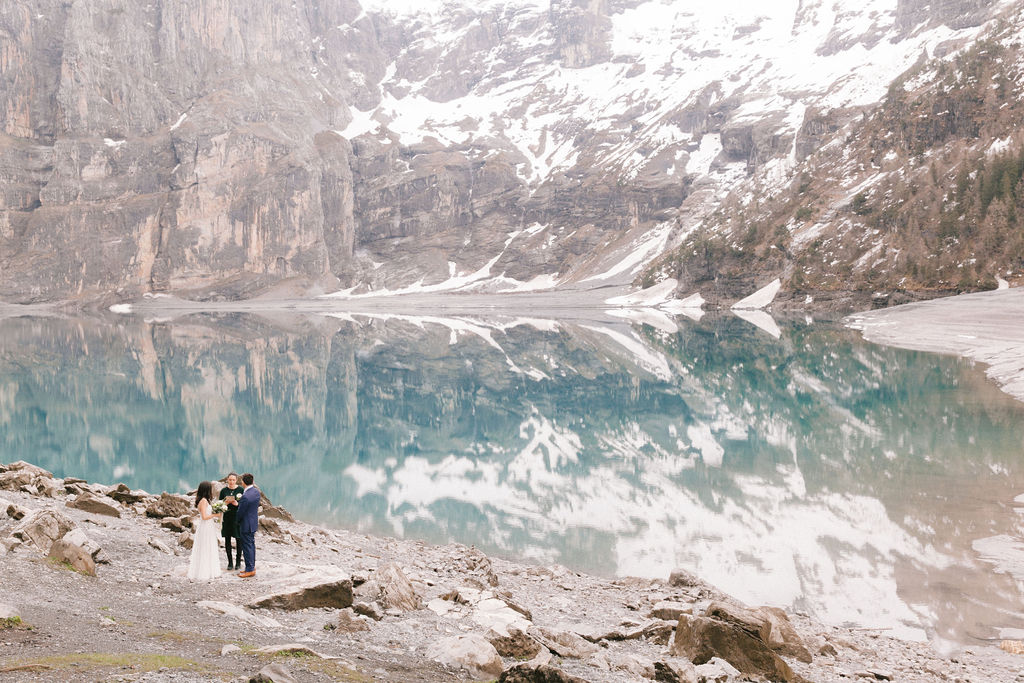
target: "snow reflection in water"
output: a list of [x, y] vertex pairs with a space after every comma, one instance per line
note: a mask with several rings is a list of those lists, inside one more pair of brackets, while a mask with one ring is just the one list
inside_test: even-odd
[[568, 321], [398, 316], [289, 317], [201, 316], [159, 323], [8, 319], [0, 333], [0, 418], [5, 462], [25, 457], [59, 473], [151, 489], [183, 489], [229, 470], [253, 470], [270, 496], [305, 519], [374, 532], [475, 544], [489, 552], [603, 573], [665, 577], [673, 567], [686, 567], [749, 603], [769, 603], [809, 612], [828, 622], [892, 629], [905, 636], [961, 642], [1024, 626], [1023, 616], [1005, 606], [1021, 604], [1022, 589], [1014, 547], [1022, 529], [1011, 501], [1024, 490], [1022, 406], [995, 389], [967, 362], [867, 345], [853, 333], [824, 325], [752, 326], [729, 314], [709, 314], [699, 322], [684, 318], [653, 326], [619, 319]]

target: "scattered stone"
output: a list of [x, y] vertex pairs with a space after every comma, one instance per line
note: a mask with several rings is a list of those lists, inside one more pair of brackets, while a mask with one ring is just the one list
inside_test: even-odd
[[165, 492], [160, 494], [159, 498], [152, 501], [146, 508], [145, 514], [149, 517], [158, 518], [190, 516], [194, 513], [193, 506], [193, 502], [184, 496], [175, 494], [170, 494]]
[[118, 483], [113, 490], [109, 491], [106, 495], [123, 504], [128, 505], [132, 505], [144, 500], [149, 496], [143, 491], [132, 491], [128, 486], [123, 483]]
[[665, 620], [676, 622], [682, 614], [693, 614], [693, 605], [672, 601], [661, 601], [654, 605], [649, 614], [650, 618]]
[[96, 567], [95, 562], [90, 554], [81, 547], [62, 538], [54, 542], [51, 547], [48, 556], [59, 562], [65, 562], [69, 564], [71, 568], [80, 573], [91, 576], [96, 576]]
[[872, 680], [884, 680], [886, 681], [893, 680], [891, 673], [879, 670], [871, 669], [866, 669], [868, 670], [856, 671], [854, 675], [859, 678], [866, 678]]
[[581, 659], [599, 651], [599, 647], [587, 641], [578, 635], [567, 631], [554, 631], [542, 627], [530, 632], [531, 636], [555, 654], [564, 657]]
[[831, 644], [826, 642], [819, 648], [818, 653], [820, 655], [824, 655], [832, 657], [838, 657], [838, 652], [835, 647]]
[[241, 647], [233, 644], [227, 644], [222, 647], [221, 652], [221, 656], [225, 656], [233, 653], [242, 651]]
[[735, 623], [713, 618], [682, 615], [677, 625], [675, 638], [670, 649], [671, 654], [685, 657], [695, 664], [703, 664], [715, 657], [725, 659], [742, 673], [760, 675], [771, 681], [794, 681], [794, 674], [788, 665], [770, 649], [765, 641], [742, 626]]
[[528, 660], [537, 656], [544, 648], [535, 640], [521, 630], [514, 628], [509, 628], [507, 635], [498, 633], [493, 631], [488, 634], [488, 640], [502, 657], [512, 658], [518, 660]]
[[446, 666], [467, 669], [473, 676], [489, 677], [496, 676], [502, 673], [503, 665], [501, 658], [493, 645], [481, 636], [474, 634], [467, 634], [442, 639], [433, 645], [427, 653], [430, 658]]
[[248, 683], [296, 683], [296, 679], [291, 674], [289, 670], [281, 663], [273, 663], [266, 666], [259, 671], [257, 675], [250, 678]]
[[178, 533], [185, 531], [185, 528], [179, 519], [171, 517], [162, 519], [159, 527]]
[[148, 545], [164, 553], [172, 555], [174, 554], [174, 551], [168, 546], [164, 543], [158, 539], [154, 538], [150, 538], [148, 541]]
[[192, 533], [188, 531], [183, 531], [178, 535], [177, 540], [178, 544], [186, 549], [191, 549], [194, 541], [194, 537]]
[[471, 547], [466, 550], [462, 557], [462, 560], [467, 569], [472, 572], [481, 574], [487, 585], [493, 587], [497, 586], [499, 582], [496, 574], [493, 570], [492, 562], [486, 555], [474, 547]]
[[34, 478], [40, 477], [53, 478], [52, 473], [40, 467], [22, 460], [5, 465], [6, 472], [25, 472]]
[[527, 620], [532, 622], [533, 620], [532, 612], [518, 602], [517, 598], [507, 591], [500, 590], [493, 591], [495, 597], [502, 601], [511, 609], [519, 613]]
[[396, 563], [387, 563], [380, 567], [368, 584], [376, 584], [377, 594], [374, 599], [387, 609], [393, 608], [403, 611], [411, 611], [422, 609], [423, 605], [421, 600], [415, 591], [411, 583]]
[[770, 631], [767, 642], [770, 647], [781, 655], [794, 658], [805, 663], [812, 663], [811, 653], [793, 626], [784, 610], [776, 607], [763, 607], [755, 612], [764, 616], [770, 624]]
[[337, 620], [333, 625], [335, 630], [342, 633], [351, 633], [363, 631], [369, 631], [370, 627], [366, 619], [358, 617], [351, 608], [346, 608], [339, 612]]
[[31, 542], [43, 552], [48, 552], [54, 542], [61, 538], [71, 529], [75, 526], [74, 522], [64, 514], [51, 510], [40, 510], [25, 516], [11, 532], [12, 536], [26, 542]]
[[272, 628], [280, 628], [281, 624], [276, 620], [270, 617], [252, 614], [243, 608], [235, 604], [215, 601], [199, 601], [197, 606], [218, 614], [224, 614], [240, 621], [263, 627]]
[[40, 477], [35, 479], [34, 484], [39, 495], [42, 495], [50, 498], [54, 498], [62, 491], [63, 481], [49, 477]]
[[282, 507], [277, 506], [267, 503], [265, 498], [260, 508], [260, 516], [265, 519], [269, 518], [281, 520], [294, 523], [296, 521], [294, 517]]
[[625, 633], [625, 640], [639, 639], [643, 639], [656, 644], [663, 645], [668, 645], [670, 642], [675, 629], [675, 623], [669, 621], [659, 620], [629, 631]]
[[500, 634], [508, 634], [510, 628], [526, 630], [533, 624], [524, 618], [521, 613], [510, 608], [504, 601], [491, 597], [485, 597], [475, 604], [472, 615], [472, 620], [483, 627], [494, 631]]
[[611, 670], [625, 672], [638, 679], [653, 679], [655, 675], [655, 670], [653, 664], [647, 659], [632, 653], [610, 653], [607, 655]]
[[366, 616], [376, 621], [380, 621], [384, 615], [379, 606], [374, 603], [358, 602], [353, 605], [353, 611], [357, 614]]
[[353, 605], [352, 580], [346, 575], [339, 575], [325, 579], [320, 574], [312, 574], [305, 578], [300, 576], [295, 580], [298, 585], [277, 593], [259, 597], [248, 605], [252, 608], [272, 608], [292, 611], [309, 608], [338, 608], [343, 609]]
[[498, 683], [589, 683], [584, 679], [568, 674], [561, 670], [547, 665], [536, 665], [529, 663], [525, 663], [512, 666], [503, 672], [498, 679]]
[[0, 498], [0, 509], [4, 510], [7, 516], [17, 521], [23, 519], [29, 512], [27, 509], [7, 500]]
[[105, 501], [91, 492], [86, 491], [81, 493], [73, 500], [67, 502], [66, 507], [82, 510], [90, 513], [115, 517], [120, 518], [122, 513], [118, 507]]
[[690, 661], [683, 658], [659, 661], [654, 663], [654, 674], [653, 679], [660, 683], [698, 683], [698, 678], [696, 669]]
[[284, 538], [284, 534], [279, 524], [275, 520], [264, 517], [259, 517], [259, 531], [273, 538], [278, 539]]
[[999, 647], [1010, 654], [1024, 654], [1024, 642], [1013, 640], [1002, 640]]
[[741, 677], [741, 672], [725, 660], [716, 657], [701, 665], [695, 667], [698, 683], [729, 683]]
[[691, 572], [683, 569], [676, 569], [671, 572], [668, 580], [669, 586], [678, 587], [691, 588], [689, 587], [699, 588], [704, 586], [704, 582]]

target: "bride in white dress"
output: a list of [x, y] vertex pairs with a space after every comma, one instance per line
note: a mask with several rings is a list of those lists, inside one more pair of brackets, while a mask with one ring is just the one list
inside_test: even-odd
[[212, 484], [209, 480], [200, 483], [197, 491], [196, 502], [200, 516], [197, 526], [191, 554], [187, 577], [193, 580], [209, 580], [217, 577], [221, 574], [220, 566], [218, 542], [217, 538], [219, 534], [214, 521], [220, 518], [220, 514], [214, 514], [212, 510]]

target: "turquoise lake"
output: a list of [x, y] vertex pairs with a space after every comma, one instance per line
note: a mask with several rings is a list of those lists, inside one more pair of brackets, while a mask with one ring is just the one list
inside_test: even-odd
[[7, 318], [0, 329], [0, 462], [25, 459], [62, 475], [150, 490], [186, 491], [230, 471], [251, 471], [270, 498], [304, 520], [373, 533], [476, 545], [490, 554], [602, 574], [666, 577], [674, 567], [685, 568], [750, 604], [776, 604], [836, 624], [886, 629], [904, 637], [927, 638], [939, 647], [994, 637], [1019, 637], [1024, 627], [1024, 496], [1024, 426], [1024, 408], [985, 379], [982, 369], [959, 359], [874, 346], [834, 323], [779, 323], [778, 337], [725, 312], [655, 326], [599, 317], [557, 321], [515, 318], [195, 315], [172, 320]]

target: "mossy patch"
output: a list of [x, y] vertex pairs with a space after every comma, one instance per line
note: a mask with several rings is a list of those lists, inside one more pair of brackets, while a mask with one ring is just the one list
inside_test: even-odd
[[103, 669], [124, 668], [139, 672], [148, 672], [167, 669], [216, 674], [217, 670], [196, 661], [174, 655], [139, 653], [75, 653], [42, 657], [14, 658], [0, 661], [0, 673], [73, 670], [77, 672], [94, 669]]
[[26, 626], [19, 616], [13, 616], [1, 619], [0, 620], [0, 629], [7, 629], [22, 628]]

